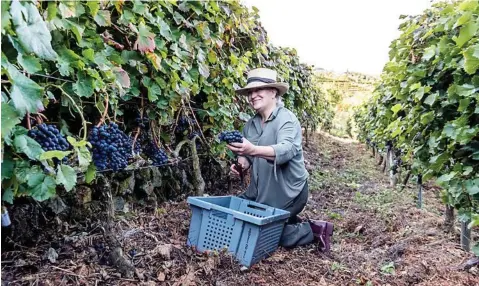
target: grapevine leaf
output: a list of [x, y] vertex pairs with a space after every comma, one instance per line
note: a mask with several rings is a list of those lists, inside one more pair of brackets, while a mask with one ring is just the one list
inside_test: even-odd
[[75, 147], [75, 151], [77, 152], [79, 164], [80, 169], [83, 170], [89, 165], [92, 160], [91, 154], [86, 146], [82, 146], [80, 147]]
[[21, 152], [25, 154], [32, 160], [38, 160], [41, 154], [44, 152], [39, 143], [37, 142], [33, 139], [26, 135], [19, 135], [14, 137], [13, 144], [17, 152]]
[[47, 20], [50, 21], [54, 19], [56, 17], [58, 9], [57, 10], [57, 5], [55, 1], [49, 1], [48, 4], [47, 11], [48, 17], [47, 15]]
[[29, 187], [34, 187], [38, 185], [42, 184], [46, 176], [42, 170], [37, 166], [33, 166], [33, 167], [29, 169], [27, 176], [27, 183]]
[[82, 39], [83, 35], [85, 29], [84, 26], [78, 24], [70, 20], [64, 20], [65, 26], [70, 30], [71, 30], [76, 37], [78, 43], [80, 43]]
[[99, 1], [88, 1], [87, 3], [87, 7], [88, 5], [90, 11], [90, 15], [95, 17], [99, 11], [100, 7], [100, 5]]
[[17, 59], [21, 66], [29, 73], [35, 73], [41, 70], [41, 65], [39, 59], [33, 56], [19, 54]]
[[90, 164], [88, 168], [86, 173], [85, 178], [87, 184], [91, 183], [95, 178], [96, 176], [96, 168], [94, 164]]
[[6, 27], [10, 26], [10, 21], [11, 17], [9, 11], [10, 6], [10, 2], [6, 1], [2, 1], [1, 6], [1, 25], [2, 35], [4, 32]]
[[70, 152], [72, 151], [65, 151], [53, 150], [51, 151], [47, 151], [41, 154], [39, 158], [39, 160], [47, 160], [55, 158], [62, 160], [62, 159], [72, 153]]
[[18, 39], [27, 52], [35, 53], [40, 58], [48, 60], [56, 60], [58, 54], [52, 49], [51, 42], [52, 38], [50, 33], [38, 10], [34, 4], [25, 2], [21, 3], [17, 0], [12, 0], [10, 11], [11, 13], [13, 22]]
[[15, 164], [13, 160], [12, 160], [10, 156], [6, 157], [6, 155], [3, 159], [3, 160], [1, 163], [1, 179], [9, 179], [13, 176], [14, 164]]
[[435, 56], [436, 52], [436, 46], [434, 45], [425, 49], [425, 50], [424, 54], [422, 58], [424, 61], [428, 61], [433, 57]]
[[397, 104], [395, 105], [390, 109], [394, 112], [395, 115], [397, 112], [398, 112], [402, 109], [402, 105], [401, 104]]
[[71, 191], [76, 184], [77, 179], [77, 175], [74, 169], [67, 165], [62, 165], [64, 164], [57, 166], [56, 183], [57, 184], [61, 184], [65, 187], [66, 191]]
[[43, 201], [48, 199], [52, 197], [56, 194], [56, 187], [55, 180], [50, 176], [45, 176], [45, 177], [42, 183], [34, 187], [31, 191], [32, 196], [35, 200], [39, 201]]
[[2, 103], [1, 106], [1, 138], [5, 138], [4, 137], [9, 135], [14, 126], [20, 123], [20, 118], [15, 109], [11, 105], [6, 103]]
[[433, 93], [431, 94], [425, 99], [424, 103], [429, 105], [432, 106], [436, 100], [438, 96], [438, 94], [437, 93]]
[[94, 17], [95, 22], [100, 26], [104, 27], [107, 26], [111, 26], [111, 16], [110, 11], [104, 10], [100, 10]]
[[7, 70], [11, 81], [13, 85], [11, 91], [11, 97], [15, 107], [19, 112], [22, 117], [26, 112], [34, 113], [43, 110], [43, 105], [41, 99], [43, 90], [38, 84], [21, 73], [12, 65], [8, 64]]
[[464, 70], [469, 74], [474, 74], [479, 68], [479, 44], [470, 47], [466, 50], [464, 52], [464, 59], [465, 57], [464, 66]]
[[470, 195], [474, 195], [479, 194], [479, 179], [476, 179], [472, 180], [466, 180], [465, 182], [465, 186], [466, 190], [469, 194]]
[[442, 184], [446, 183], [453, 179], [455, 177], [456, 173], [457, 172], [452, 172], [448, 174], [445, 174], [439, 177], [436, 182], [441, 185]]
[[160, 68], [161, 64], [161, 58], [155, 53], [146, 52], [146, 56], [147, 58], [152, 64], [156, 71], [157, 69], [157, 72]]
[[470, 21], [470, 22], [463, 26], [460, 30], [459, 36], [456, 38], [454, 38], [454, 42], [455, 40], [457, 47], [461, 47], [472, 38], [473, 38], [477, 31], [479, 26], [476, 22]]
[[158, 20], [158, 24], [160, 29], [160, 33], [166, 40], [171, 41], [173, 40], [173, 38], [169, 25], [164, 21], [160, 18]]
[[74, 85], [73, 83], [73, 88], [76, 94], [77, 94], [81, 97], [89, 97], [93, 94], [94, 90], [93, 84], [94, 86], [93, 78], [85, 74], [86, 73], [82, 71], [78, 73], [78, 77], [77, 81]]
[[[14, 194], [11, 188], [8, 189], [4, 191], [2, 196], [2, 200], [10, 204], [13, 204]], [[2, 5], [4, 5], [3, 2]]]
[[127, 72], [121, 68], [120, 67], [117, 67], [113, 68], [113, 73], [115, 74], [116, 78], [116, 79], [120, 84], [121, 86], [125, 88], [129, 88], [131, 84], [130, 82], [130, 78]]
[[143, 23], [140, 23], [140, 24], [138, 28], [138, 37], [136, 42], [135, 43], [135, 49], [140, 51], [141, 52], [153, 52], [155, 48], [154, 34], [150, 32], [150, 28]]

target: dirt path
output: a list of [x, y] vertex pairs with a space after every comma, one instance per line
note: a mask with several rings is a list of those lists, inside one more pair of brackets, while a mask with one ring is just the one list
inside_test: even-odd
[[[94, 224], [89, 232], [68, 232], [58, 244], [47, 243], [34, 249], [24, 249], [20, 252], [2, 253], [2, 281], [15, 281], [8, 285], [68, 285], [335, 285], [479, 285], [478, 269], [474, 267], [468, 271], [455, 270], [471, 256], [459, 249], [457, 235], [448, 235], [441, 230], [443, 208], [438, 197], [438, 190], [430, 188], [425, 191], [425, 206], [421, 211], [415, 207], [414, 188], [407, 188], [403, 191], [392, 191], [385, 177], [363, 146], [353, 142], [338, 140], [333, 137], [316, 135], [310, 147], [304, 150], [310, 175], [311, 196], [303, 216], [316, 219], [324, 219], [334, 222], [336, 228], [330, 256], [318, 253], [314, 245], [288, 250], [280, 248], [269, 258], [264, 260], [245, 271], [228, 255], [208, 256], [195, 253], [185, 246], [189, 226], [190, 212], [186, 202], [169, 202], [154, 211], [133, 206], [129, 213], [118, 217], [117, 229], [123, 248], [128, 252], [138, 272], [131, 278], [123, 278], [109, 265], [106, 259], [109, 249], [103, 246], [103, 238]], [[49, 261], [47, 253], [50, 247], [54, 248], [58, 255], [54, 262]]]

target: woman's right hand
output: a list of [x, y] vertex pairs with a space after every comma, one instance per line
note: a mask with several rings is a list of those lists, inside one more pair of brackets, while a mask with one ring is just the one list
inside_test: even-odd
[[249, 168], [250, 166], [249, 162], [245, 157], [239, 156], [238, 159], [238, 167], [237, 164], [233, 164], [230, 166], [230, 170], [232, 174], [239, 176], [240, 176], [240, 173], [238, 169], [237, 169], [240, 165], [241, 167], [243, 172]]

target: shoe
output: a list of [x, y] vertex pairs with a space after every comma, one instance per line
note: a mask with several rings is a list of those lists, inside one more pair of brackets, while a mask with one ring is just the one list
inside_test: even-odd
[[309, 223], [313, 232], [314, 237], [316, 242], [320, 242], [320, 251], [323, 252], [329, 252], [330, 250], [331, 241], [331, 237], [333, 234], [334, 230], [334, 226], [332, 223], [324, 221], [314, 220], [309, 220]]

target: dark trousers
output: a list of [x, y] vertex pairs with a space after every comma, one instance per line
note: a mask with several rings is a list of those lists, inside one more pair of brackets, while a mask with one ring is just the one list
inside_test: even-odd
[[298, 216], [299, 213], [305, 208], [308, 198], [309, 193], [308, 182], [306, 181], [304, 186], [302, 190], [298, 196], [287, 206], [283, 209], [290, 212], [290, 217], [287, 222], [287, 224], [293, 224], [300, 223], [301, 221]]

